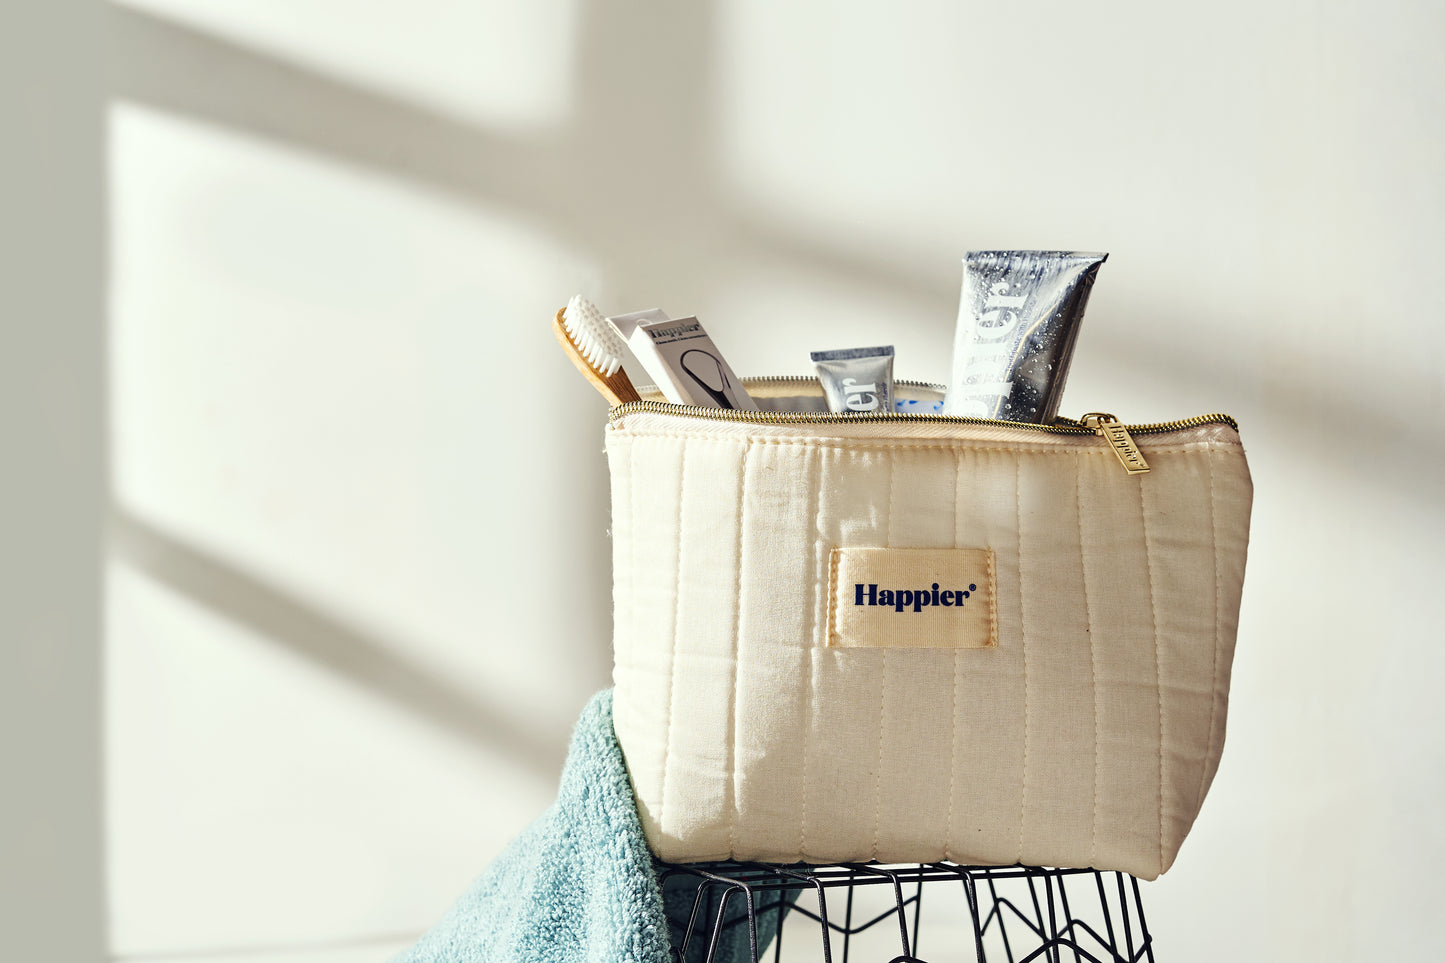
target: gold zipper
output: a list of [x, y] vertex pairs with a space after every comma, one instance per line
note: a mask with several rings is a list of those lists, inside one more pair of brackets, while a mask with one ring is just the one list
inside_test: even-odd
[[[1150, 470], [1133, 439], [1133, 435], [1148, 435], [1189, 429], [1211, 424], [1224, 424], [1238, 432], [1237, 422], [1227, 414], [1213, 413], [1175, 421], [1124, 425], [1112, 414], [1092, 412], [1077, 420], [1063, 417], [1048, 425], [976, 417], [904, 412], [856, 413], [738, 410], [641, 400], [613, 406], [608, 415], [609, 423], [615, 423], [631, 414], [647, 413], [758, 425], [872, 423], [886, 422], [951, 424], [996, 427], [1061, 435], [1097, 435], [1106, 440], [1129, 474], [1141, 474]], [[781, 376], [769, 378], [745, 378], [743, 382], [817, 382], [810, 376]], [[943, 385], [899, 380], [898, 385], [944, 391]]]

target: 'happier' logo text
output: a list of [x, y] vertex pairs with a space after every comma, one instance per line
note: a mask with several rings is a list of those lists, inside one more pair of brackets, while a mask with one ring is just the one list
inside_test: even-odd
[[877, 584], [855, 583], [855, 606], [877, 606], [890, 607], [900, 613], [911, 608], [916, 613], [927, 607], [962, 607], [977, 589], [977, 584], [969, 583], [967, 590], [951, 589], [940, 591], [939, 583], [935, 582], [930, 588], [910, 589], [879, 589]]

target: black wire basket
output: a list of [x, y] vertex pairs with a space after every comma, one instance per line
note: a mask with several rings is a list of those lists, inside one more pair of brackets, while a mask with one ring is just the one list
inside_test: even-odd
[[[1074, 869], [966, 866], [950, 863], [887, 865], [786, 866], [741, 862], [675, 864], [658, 862], [656, 868], [665, 893], [675, 957], [680, 963], [784, 963], [808, 960], [878, 963], [953, 963], [1026, 963], [1037, 960], [1052, 963], [1133, 963], [1154, 960], [1152, 939], [1145, 922], [1138, 880], [1121, 873]], [[924, 917], [924, 890], [929, 894], [929, 918]], [[939, 914], [951, 925], [936, 925]], [[921, 929], [931, 934], [921, 942]]]

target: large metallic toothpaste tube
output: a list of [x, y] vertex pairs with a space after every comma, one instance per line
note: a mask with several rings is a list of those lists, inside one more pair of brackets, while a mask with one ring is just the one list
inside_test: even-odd
[[978, 251], [967, 254], [949, 385], [944, 404], [944, 414], [1038, 423], [1052, 422], [1058, 408], [1078, 332], [1095, 276], [1107, 254], [1053, 251]]

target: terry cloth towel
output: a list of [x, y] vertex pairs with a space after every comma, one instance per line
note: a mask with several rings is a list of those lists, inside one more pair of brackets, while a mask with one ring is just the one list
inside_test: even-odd
[[[393, 963], [677, 963], [671, 940], [680, 939], [701, 880], [692, 874], [671, 875], [661, 889], [637, 813], [631, 785], [613, 729], [611, 689], [591, 698], [574, 731], [556, 802], [495, 860], [439, 923]], [[726, 928], [712, 958], [717, 963], [746, 963], [751, 957], [746, 923]], [[781, 913], [758, 913], [759, 952], [775, 932]], [[706, 957], [706, 941], [695, 937], [686, 963], [701, 963]], [[738, 895], [729, 900], [728, 917], [741, 916], [745, 903]], [[718, 894], [714, 892], [701, 911], [715, 919]]]

